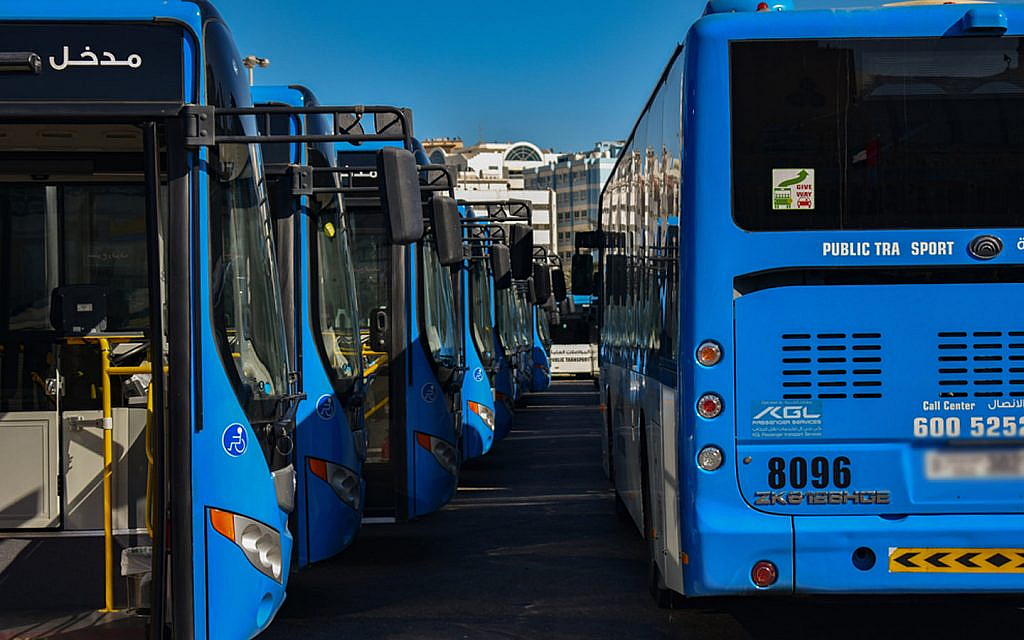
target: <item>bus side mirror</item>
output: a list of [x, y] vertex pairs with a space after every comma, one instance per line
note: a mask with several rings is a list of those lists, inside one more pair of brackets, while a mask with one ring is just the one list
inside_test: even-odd
[[393, 244], [406, 245], [419, 241], [423, 235], [423, 223], [418, 170], [413, 154], [406, 149], [395, 147], [385, 147], [377, 152], [377, 164], [381, 201], [390, 226], [391, 240]]
[[577, 254], [572, 255], [572, 275], [573, 279], [572, 288], [574, 294], [585, 295], [593, 295], [593, 256], [589, 254]]
[[512, 225], [510, 233], [511, 264], [512, 276], [514, 280], [525, 280], [531, 276], [533, 259], [533, 230], [523, 225]]
[[564, 271], [560, 268], [554, 268], [551, 273], [551, 281], [554, 297], [556, 302], [561, 302], [566, 298], [567, 290], [565, 275]]
[[458, 212], [456, 201], [451, 197], [439, 194], [435, 194], [431, 199], [430, 214], [437, 252], [440, 263], [445, 266], [451, 266], [461, 263], [464, 259], [462, 238], [461, 219]]
[[539, 264], [534, 264], [533, 273], [533, 279], [535, 290], [536, 299], [539, 304], [546, 304], [549, 299], [552, 295], [552, 289], [551, 272], [547, 266]]
[[496, 289], [507, 289], [511, 286], [512, 280], [510, 251], [507, 246], [500, 244], [495, 244], [490, 247], [491, 267], [494, 279]]

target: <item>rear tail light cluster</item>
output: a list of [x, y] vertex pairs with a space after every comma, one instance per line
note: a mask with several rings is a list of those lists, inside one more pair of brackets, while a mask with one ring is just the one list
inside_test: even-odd
[[720, 468], [724, 461], [724, 453], [720, 448], [713, 446], [706, 446], [698, 453], [697, 462], [699, 467], [706, 471], [714, 471]]
[[722, 412], [724, 404], [722, 399], [718, 394], [712, 393], [705, 393], [698, 399], [697, 406], [697, 411], [700, 416], [706, 419], [712, 419], [718, 417]]
[[249, 561], [257, 570], [278, 582], [282, 582], [282, 550], [281, 535], [276, 529], [250, 518], [219, 509], [209, 508], [211, 526], [219, 533], [238, 546]]
[[[714, 392], [706, 392], [698, 398], [695, 409], [700, 417], [710, 420], [720, 416], [724, 408], [724, 402], [722, 396]], [[695, 358], [699, 364], [705, 367], [712, 367], [721, 362], [723, 355], [722, 345], [713, 340], [705, 340], [700, 343], [695, 352]], [[718, 446], [706, 446], [699, 451], [697, 458], [697, 466], [704, 471], [714, 471], [720, 468], [724, 462], [724, 452]]]
[[468, 404], [470, 411], [478, 415], [488, 428], [493, 431], [495, 428], [495, 418], [494, 411], [490, 408], [478, 402], [469, 401]]
[[458, 457], [455, 448], [447, 442], [439, 438], [418, 431], [416, 434], [417, 441], [420, 446], [430, 452], [441, 466], [448, 472], [454, 476], [458, 476]]
[[763, 560], [754, 564], [751, 573], [751, 578], [756, 587], [765, 588], [772, 586], [778, 579], [778, 569], [771, 561]]
[[310, 471], [316, 476], [328, 484], [339, 498], [354, 510], [359, 511], [361, 504], [361, 484], [358, 474], [345, 466], [312, 457], [307, 458]]
[[720, 362], [722, 357], [722, 347], [716, 342], [708, 340], [701, 343], [696, 352], [696, 358], [699, 363], [704, 366], [709, 367], [713, 366]]

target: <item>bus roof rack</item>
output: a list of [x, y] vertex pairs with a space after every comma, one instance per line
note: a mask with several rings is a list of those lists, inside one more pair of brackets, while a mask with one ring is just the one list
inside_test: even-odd
[[462, 199], [457, 202], [458, 206], [475, 207], [483, 207], [487, 212], [487, 216], [475, 216], [463, 218], [463, 226], [470, 226], [489, 225], [500, 223], [508, 223], [519, 224], [524, 222], [532, 226], [532, 202], [525, 200], [512, 199], [504, 200], [492, 200], [470, 201]]
[[[379, 105], [325, 106], [307, 106], [303, 107], [270, 104], [251, 107], [231, 108], [221, 108], [203, 105], [186, 105], [182, 110], [186, 132], [185, 141], [187, 146], [195, 148], [223, 143], [249, 144], [339, 142], [351, 143], [374, 142], [402, 142], [406, 149], [412, 151], [414, 147], [411, 124], [408, 110], [393, 106]], [[216, 127], [217, 117], [232, 116], [236, 117], [249, 116], [265, 118], [265, 130], [270, 130], [269, 121], [274, 116], [304, 116], [323, 115], [332, 117], [332, 134], [308, 134], [304, 133], [247, 135], [219, 134]], [[365, 133], [362, 123], [368, 113], [374, 115], [375, 133]]]

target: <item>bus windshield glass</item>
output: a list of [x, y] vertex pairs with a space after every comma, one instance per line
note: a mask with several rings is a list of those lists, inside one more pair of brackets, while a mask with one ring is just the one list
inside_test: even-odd
[[493, 365], [494, 357], [494, 336], [490, 297], [491, 299], [490, 281], [486, 264], [480, 260], [476, 260], [471, 263], [470, 272], [470, 293], [471, 303], [470, 314], [472, 338], [483, 366], [489, 370]]
[[[315, 283], [318, 326], [327, 363], [340, 381], [351, 383], [362, 377], [362, 360], [359, 323], [349, 230], [339, 193], [317, 195], [314, 204], [314, 215], [310, 225], [316, 247]], [[316, 145], [309, 153], [312, 166], [328, 166], [333, 155], [329, 145]], [[316, 173], [314, 179], [326, 182], [316, 186], [337, 186], [338, 174]]]
[[212, 252], [212, 292], [215, 328], [223, 356], [233, 363], [239, 385], [235, 390], [248, 417], [255, 421], [275, 420], [281, 408], [277, 401], [288, 392], [287, 354], [283, 311], [278, 293], [279, 283], [264, 184], [257, 169], [259, 148], [255, 145], [225, 144], [216, 147], [211, 155], [211, 166], [218, 169], [211, 173], [210, 185]]
[[547, 349], [549, 349], [552, 342], [550, 330], [550, 319], [548, 311], [542, 308], [538, 308], [536, 316], [537, 327], [537, 331], [540, 343]]
[[505, 354], [513, 353], [516, 349], [516, 344], [515, 313], [513, 305], [513, 293], [511, 288], [505, 288], [496, 290], [495, 300], [497, 312], [497, 318], [498, 336]]
[[844, 39], [747, 41], [730, 44], [732, 124], [733, 213], [736, 223], [745, 230], [1021, 227], [1024, 207], [1024, 77], [1021, 38], [984, 36], [965, 38]]
[[458, 336], [455, 325], [453, 288], [449, 270], [440, 263], [436, 250], [431, 241], [421, 242], [424, 287], [423, 292], [423, 314], [425, 337], [434, 362], [447, 371], [452, 371], [458, 363]]

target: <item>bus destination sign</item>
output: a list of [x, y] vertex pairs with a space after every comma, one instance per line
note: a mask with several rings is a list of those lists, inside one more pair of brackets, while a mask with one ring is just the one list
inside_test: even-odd
[[0, 52], [6, 61], [0, 72], [0, 91], [6, 102], [38, 103], [182, 103], [184, 99], [183, 34], [178, 25], [154, 24], [74, 23], [48, 24], [0, 23]]

